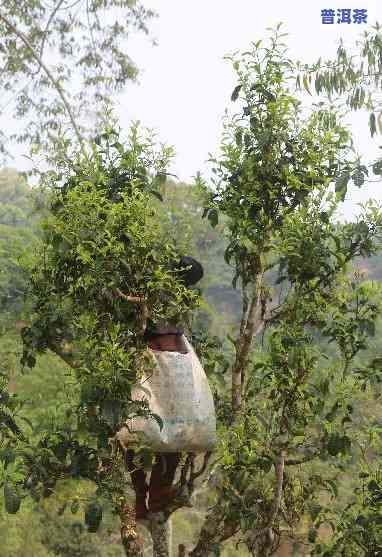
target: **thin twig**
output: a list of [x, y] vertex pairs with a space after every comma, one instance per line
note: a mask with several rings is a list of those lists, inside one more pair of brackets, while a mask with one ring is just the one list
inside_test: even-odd
[[124, 293], [118, 288], [115, 289], [115, 290], [119, 297], [120, 297], [126, 300], [127, 301], [134, 303], [143, 303], [147, 300], [144, 297], [140, 296], [136, 296], [128, 295]]
[[[39, 54], [40, 58], [42, 58], [44, 50], [45, 44], [46, 39], [49, 28], [56, 14], [62, 5], [66, 0], [59, 0], [55, 7], [52, 11], [49, 18], [47, 23], [43, 32], [43, 36], [40, 48], [40, 52]], [[37, 73], [33, 75], [36, 75], [40, 72], [37, 72]]]
[[283, 489], [284, 475], [285, 458], [284, 451], [281, 451], [277, 458], [275, 465], [276, 484], [276, 488], [273, 499], [271, 508], [271, 512], [270, 517], [266, 526], [260, 530], [254, 533], [251, 537], [253, 542], [258, 538], [263, 536], [267, 534], [271, 529], [273, 525], [278, 514], [281, 502]]
[[198, 471], [191, 474], [190, 477], [190, 481], [192, 482], [199, 477], [204, 473], [206, 469], [210, 458], [212, 454], [210, 451], [204, 454], [203, 463], [201, 467]]

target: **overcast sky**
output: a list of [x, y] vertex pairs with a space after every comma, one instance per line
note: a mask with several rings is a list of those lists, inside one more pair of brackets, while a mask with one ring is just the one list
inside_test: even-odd
[[[157, 11], [159, 17], [151, 23], [152, 37], [159, 41], [155, 48], [145, 36], [131, 37], [130, 46], [131, 57], [142, 71], [138, 85], [128, 85], [125, 93], [119, 97], [118, 112], [122, 126], [126, 128], [132, 119], [138, 119], [145, 125], [156, 129], [160, 140], [175, 147], [177, 154], [172, 170], [183, 180], [188, 181], [199, 171], [206, 174], [208, 167], [206, 163], [209, 153], [216, 153], [221, 134], [221, 119], [225, 109], [229, 104], [235, 78], [229, 62], [222, 57], [235, 50], [246, 50], [251, 42], [267, 37], [267, 27], [274, 27], [282, 20], [284, 31], [290, 34], [284, 39], [290, 47], [291, 58], [312, 63], [320, 57], [334, 57], [341, 36], [347, 44], [352, 44], [368, 26], [353, 24], [322, 25], [321, 9], [353, 8], [367, 8], [369, 24], [382, 20], [382, 4], [374, 0], [310, 0], [304, 4], [301, 0], [269, 0], [262, 2], [250, 0], [143, 0], [144, 5]], [[381, 152], [377, 146], [382, 142], [379, 135], [371, 141], [365, 112], [351, 115], [352, 129], [358, 149], [370, 161]], [[372, 197], [382, 202], [382, 184], [371, 184], [361, 190], [354, 188], [351, 192], [351, 200], [344, 205], [344, 213], [348, 218], [354, 214], [357, 203]], [[18, 155], [12, 164], [20, 169], [26, 168], [25, 158]]]
[[[331, 57], [335, 54], [340, 36], [348, 43], [352, 44], [368, 26], [353, 24], [322, 25], [321, 9], [353, 8], [367, 8], [368, 20], [371, 24], [382, 20], [382, 4], [374, 0], [311, 0], [305, 3], [300, 0], [268, 0], [264, 2], [253, 0], [145, 0], [145, 5], [157, 11], [160, 17], [151, 25], [152, 34], [158, 41], [158, 46], [154, 47], [144, 37], [134, 38], [131, 42], [131, 55], [142, 70], [139, 85], [130, 86], [120, 99], [119, 115], [123, 125], [127, 126], [131, 119], [139, 119], [144, 124], [156, 129], [161, 140], [175, 146], [177, 154], [173, 169], [180, 179], [189, 180], [198, 170], [206, 172], [208, 152], [216, 152], [221, 133], [221, 118], [235, 84], [233, 72], [228, 61], [223, 60], [224, 55], [235, 50], [247, 48], [251, 42], [267, 36], [266, 27], [275, 27], [280, 20], [284, 23], [283, 29], [290, 34], [285, 40], [289, 46], [292, 58], [309, 62], [325, 56]], [[379, 152], [380, 136], [375, 140], [370, 140], [366, 114], [352, 114], [351, 121], [357, 147], [370, 161]], [[344, 211], [347, 217], [353, 214], [357, 203], [372, 196], [382, 202], [382, 184], [371, 184], [367, 187], [351, 190], [351, 201], [345, 204]]]

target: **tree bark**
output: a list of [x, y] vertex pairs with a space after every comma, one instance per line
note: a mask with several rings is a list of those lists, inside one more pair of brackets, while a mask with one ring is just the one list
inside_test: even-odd
[[[121, 501], [118, 511], [121, 523], [121, 527], [120, 531], [122, 544], [126, 555], [126, 557], [144, 557], [144, 548], [143, 541], [137, 532], [137, 526], [135, 513], [135, 509], [131, 507], [125, 502]], [[57, 341], [50, 339], [48, 345], [50, 349], [64, 361], [68, 365], [74, 369], [78, 368], [80, 365], [72, 346], [68, 341]]]
[[242, 324], [240, 333], [236, 347], [236, 356], [232, 371], [232, 422], [235, 421], [242, 405], [242, 396], [245, 377], [245, 367], [247, 363], [248, 357], [255, 332], [261, 321], [261, 315], [262, 307], [261, 300], [262, 292], [263, 270], [260, 269], [256, 276], [255, 284], [255, 288], [248, 311], [248, 315], [244, 315], [244, 307], [243, 309]]
[[215, 545], [219, 545], [224, 541], [232, 537], [238, 532], [240, 525], [233, 520], [229, 521], [225, 519], [226, 510], [218, 502], [207, 516], [204, 523], [197, 543], [193, 550], [189, 553], [189, 557], [207, 557], [210, 553]]
[[279, 512], [282, 498], [284, 482], [285, 452], [281, 450], [275, 462], [275, 469], [276, 485], [269, 517], [267, 525], [260, 530], [250, 533], [247, 539], [247, 545], [250, 551], [256, 550], [259, 557], [268, 557], [271, 555], [274, 538], [273, 526]]
[[121, 507], [119, 514], [121, 522], [121, 538], [126, 557], [144, 557], [143, 546], [143, 541], [138, 535], [136, 525], [135, 510], [126, 504]]
[[168, 514], [163, 512], [149, 513], [149, 525], [153, 546], [153, 557], [170, 557], [171, 553], [171, 526]]

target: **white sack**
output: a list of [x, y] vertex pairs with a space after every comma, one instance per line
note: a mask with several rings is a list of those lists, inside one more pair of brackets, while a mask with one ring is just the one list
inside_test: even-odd
[[[216, 425], [214, 405], [212, 394], [206, 375], [196, 354], [187, 339], [183, 337], [188, 350], [187, 354], [168, 351], [150, 351], [156, 364], [150, 374], [143, 376], [140, 383], [144, 389], [132, 388], [132, 400], [138, 400], [147, 399], [151, 412], [160, 416], [163, 421], [163, 428], [161, 432], [157, 422], [153, 419], [138, 417], [127, 420], [130, 430], [144, 433], [146, 444], [158, 452], [205, 452], [213, 449], [216, 443]], [[133, 446], [134, 438], [127, 428], [122, 428], [118, 434], [118, 438], [126, 448]]]

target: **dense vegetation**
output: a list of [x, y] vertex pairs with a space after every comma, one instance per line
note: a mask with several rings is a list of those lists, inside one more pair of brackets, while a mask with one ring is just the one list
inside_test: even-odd
[[[39, 152], [45, 151], [51, 170], [42, 172], [44, 188], [29, 188], [23, 176], [7, 168], [0, 174], [0, 352], [0, 479], [3, 492], [0, 527], [5, 557], [69, 555], [122, 555], [143, 557], [150, 545], [147, 531], [137, 521], [122, 448], [115, 434], [129, 416], [136, 414], [163, 422], [146, 404], [131, 400], [131, 388], [149, 365], [144, 334], [148, 314], [154, 322], [186, 315], [188, 332], [208, 374], [215, 400], [219, 441], [215, 453], [196, 457], [192, 452], [182, 456], [174, 501], [161, 513], [148, 513], [155, 557], [168, 557], [170, 548], [164, 537], [170, 521], [174, 527], [173, 548], [181, 556], [248, 555], [267, 557], [278, 552], [334, 557], [380, 557], [382, 545], [382, 500], [380, 402], [382, 359], [379, 346], [382, 288], [379, 279], [382, 213], [371, 201], [353, 223], [337, 223], [335, 215], [351, 181], [360, 188], [370, 172], [353, 150], [351, 133], [343, 124], [342, 113], [331, 103], [315, 105], [307, 115], [290, 83], [297, 77], [308, 91], [314, 75], [317, 92], [350, 92], [349, 103], [353, 109], [363, 104], [350, 96], [364, 69], [355, 69], [341, 46], [336, 62], [322, 75], [320, 61], [312, 69], [289, 60], [277, 26], [267, 45], [258, 42], [248, 51], [230, 58], [237, 79], [219, 153], [212, 160], [212, 185], [199, 174], [193, 186], [169, 181], [167, 169], [174, 152], [134, 125], [123, 135], [107, 111], [101, 132], [94, 138], [74, 123], [74, 108], [81, 115], [85, 99], [68, 96], [63, 84], [70, 81], [76, 59], [64, 49], [71, 29], [54, 20], [62, 3], [52, 12], [44, 31], [45, 12], [37, 2], [29, 38], [20, 29], [26, 17], [6, 4], [0, 14], [0, 30], [12, 31], [24, 47], [19, 51], [11, 40], [6, 43], [8, 82], [13, 83], [20, 70], [45, 74], [41, 91], [48, 84], [59, 97], [58, 105], [44, 99], [42, 115], [50, 118], [53, 105], [57, 116], [74, 124], [70, 141], [57, 126], [55, 136], [38, 139], [31, 129], [20, 139], [37, 141]], [[207, 271], [200, 288], [185, 289], [176, 262], [180, 253], [197, 256]], [[42, 58], [45, 40], [52, 44], [59, 34], [61, 55], [69, 57], [65, 79], [54, 79]], [[105, 83], [104, 102], [117, 83], [105, 73], [88, 77], [97, 60], [91, 56], [81, 71], [98, 96], [100, 84]], [[379, 26], [373, 39], [366, 38], [364, 51], [371, 73], [381, 67]], [[111, 53], [118, 58], [122, 83], [136, 75], [125, 54], [111, 45]], [[139, 27], [151, 16], [133, 2], [121, 3]], [[153, 451], [142, 442], [135, 449], [146, 471], [152, 467]], [[101, 7], [87, 2], [88, 28], [94, 32], [89, 16]], [[33, 96], [27, 98], [25, 115], [34, 107]], [[374, 175], [382, 174], [379, 160], [372, 165]], [[372, 135], [376, 131], [374, 115], [370, 121]], [[187, 527], [186, 515], [196, 518]], [[81, 17], [72, 24], [83, 27]]]

